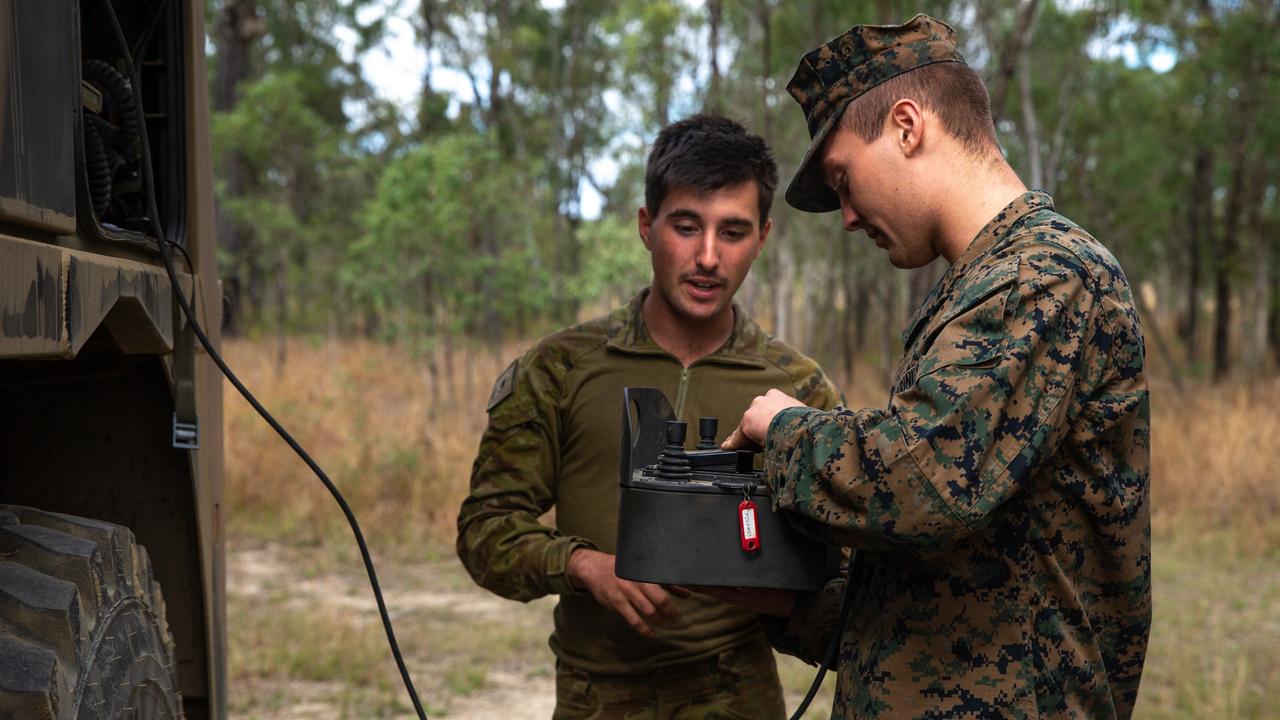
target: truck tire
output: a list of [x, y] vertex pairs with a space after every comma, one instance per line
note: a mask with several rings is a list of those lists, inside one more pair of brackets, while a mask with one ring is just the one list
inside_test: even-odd
[[165, 618], [164, 604], [147, 555], [128, 528], [116, 524], [17, 506], [0, 505], [0, 717], [40, 720], [105, 720], [109, 719], [164, 720], [182, 718], [172, 641]]

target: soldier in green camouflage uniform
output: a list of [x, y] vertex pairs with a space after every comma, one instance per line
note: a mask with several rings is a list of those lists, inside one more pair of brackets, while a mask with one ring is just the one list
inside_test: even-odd
[[[857, 550], [847, 585], [854, 598], [839, 646], [839, 682], [833, 718], [1129, 717], [1134, 709], [1150, 628], [1149, 416], [1143, 338], [1129, 285], [1113, 254], [1080, 227], [1055, 211], [1049, 195], [1027, 191], [997, 151], [984, 89], [956, 52], [952, 29], [925, 15], [901, 26], [860, 26], [806, 55], [788, 88], [805, 110], [814, 142], [786, 196], [803, 211], [841, 211], [846, 230], [865, 229], [900, 267], [915, 267], [942, 254], [951, 264], [902, 333], [905, 347], [887, 407], [825, 412], [802, 407], [777, 392], [756, 399], [726, 447], [755, 441], [765, 447], [765, 475], [776, 504], [808, 535]], [[783, 618], [767, 623], [777, 646], [811, 661], [822, 657], [844, 587], [838, 582], [813, 595], [756, 594], [754, 606]], [[963, 120], [948, 124], [938, 98], [964, 98], [963, 83], [977, 83], [985, 141], [970, 143]]]
[[[767, 334], [731, 300], [765, 241], [777, 170], [764, 142], [725, 118], [698, 116], [667, 127], [655, 142], [646, 177], [646, 206], [639, 211], [640, 234], [653, 257], [653, 285], [610, 315], [546, 336], [501, 375], [488, 402], [489, 419], [472, 472], [470, 496], [463, 502], [458, 521], [457, 554], [478, 584], [505, 597], [522, 601], [558, 593], [551, 644], [557, 659], [557, 718], [641, 719], [782, 718], [785, 710], [772, 651], [755, 612], [704, 597], [676, 598], [658, 586], [621, 580], [614, 575], [622, 389], [626, 386], [657, 386], [672, 400], [677, 416], [693, 424], [704, 415], [735, 421], [755, 394], [779, 388], [816, 408], [831, 409], [840, 401], [837, 392], [815, 363]], [[555, 527], [539, 520], [554, 507]]]

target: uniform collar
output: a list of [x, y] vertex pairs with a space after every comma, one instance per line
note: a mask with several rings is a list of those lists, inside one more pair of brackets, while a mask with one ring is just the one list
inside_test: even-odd
[[935, 311], [937, 300], [951, 291], [968, 270], [975, 265], [1014, 231], [1022, 219], [1034, 211], [1055, 209], [1051, 195], [1041, 191], [1029, 191], [1021, 194], [1008, 204], [981, 229], [961, 255], [949, 268], [942, 278], [935, 285], [908, 322], [901, 336], [904, 346], [910, 342], [918, 325]]
[[954, 278], [959, 277], [1013, 230], [1023, 217], [1034, 211], [1043, 209], [1054, 210], [1053, 199], [1047, 193], [1040, 191], [1029, 191], [1023, 193], [1013, 200], [984, 226], [949, 270], [945, 277]]
[[[673, 355], [653, 340], [643, 322], [642, 306], [651, 288], [645, 288], [638, 293], [625, 305], [612, 312], [608, 318], [607, 347], [611, 350], [633, 354], [649, 354], [670, 357], [675, 360]], [[712, 362], [723, 364], [764, 367], [764, 349], [769, 337], [735, 301], [732, 305], [734, 316], [734, 328], [728, 340], [717, 350], [692, 364]]]

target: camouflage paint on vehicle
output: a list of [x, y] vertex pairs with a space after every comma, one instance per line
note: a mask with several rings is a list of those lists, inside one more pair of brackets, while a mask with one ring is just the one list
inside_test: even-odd
[[[89, 32], [105, 34], [105, 27], [81, 28], [77, 2], [0, 3], [0, 155], [16, 170], [0, 183], [0, 356], [6, 383], [0, 390], [0, 419], [6, 430], [0, 441], [6, 471], [0, 475], [0, 502], [101, 519], [128, 526], [151, 554], [156, 577], [163, 586], [187, 719], [226, 717], [225, 595], [222, 502], [222, 379], [201, 349], [196, 348], [193, 378], [174, 372], [173, 350], [183, 342], [185, 321], [175, 311], [172, 288], [152, 238], [100, 226], [79, 192], [83, 174], [80, 104], [94, 98], [80, 81], [81, 48], [75, 44]], [[174, 118], [173, 139], [182, 159], [165, 167], [175, 205], [170, 230], [191, 256], [192, 268], [176, 255], [179, 278], [207, 334], [218, 343], [223, 297], [216, 274], [203, 3], [188, 0], [166, 6], [175, 13], [158, 25], [155, 37], [169, 36], [174, 53], [168, 105], [146, 107], [153, 117]], [[175, 383], [191, 382], [200, 423], [199, 450], [177, 449], [169, 442]], [[84, 7], [101, 10], [94, 0], [85, 0]]]
[[[60, 247], [21, 238], [0, 236], [0, 316], [0, 358], [73, 358], [98, 328], [105, 327], [121, 350], [127, 353], [169, 353], [174, 349], [174, 300], [168, 276], [163, 268], [141, 261]], [[186, 294], [191, 295], [197, 279], [188, 273], [178, 273]], [[211, 319], [207, 307], [202, 325]]]

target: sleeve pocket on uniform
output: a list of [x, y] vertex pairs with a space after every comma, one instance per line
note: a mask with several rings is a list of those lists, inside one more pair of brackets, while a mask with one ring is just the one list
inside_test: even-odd
[[994, 268], [959, 292], [956, 298], [929, 331], [929, 348], [920, 361], [916, 375], [918, 379], [948, 366], [961, 366], [975, 369], [999, 364], [1008, 344], [1008, 325], [1006, 321], [1006, 310], [1011, 295], [1015, 292], [1018, 273], [1018, 259], [1014, 257]]
[[537, 409], [530, 404], [526, 403], [523, 398], [511, 398], [493, 408], [489, 413], [489, 428], [494, 431], [503, 432], [533, 420], [537, 415]]

